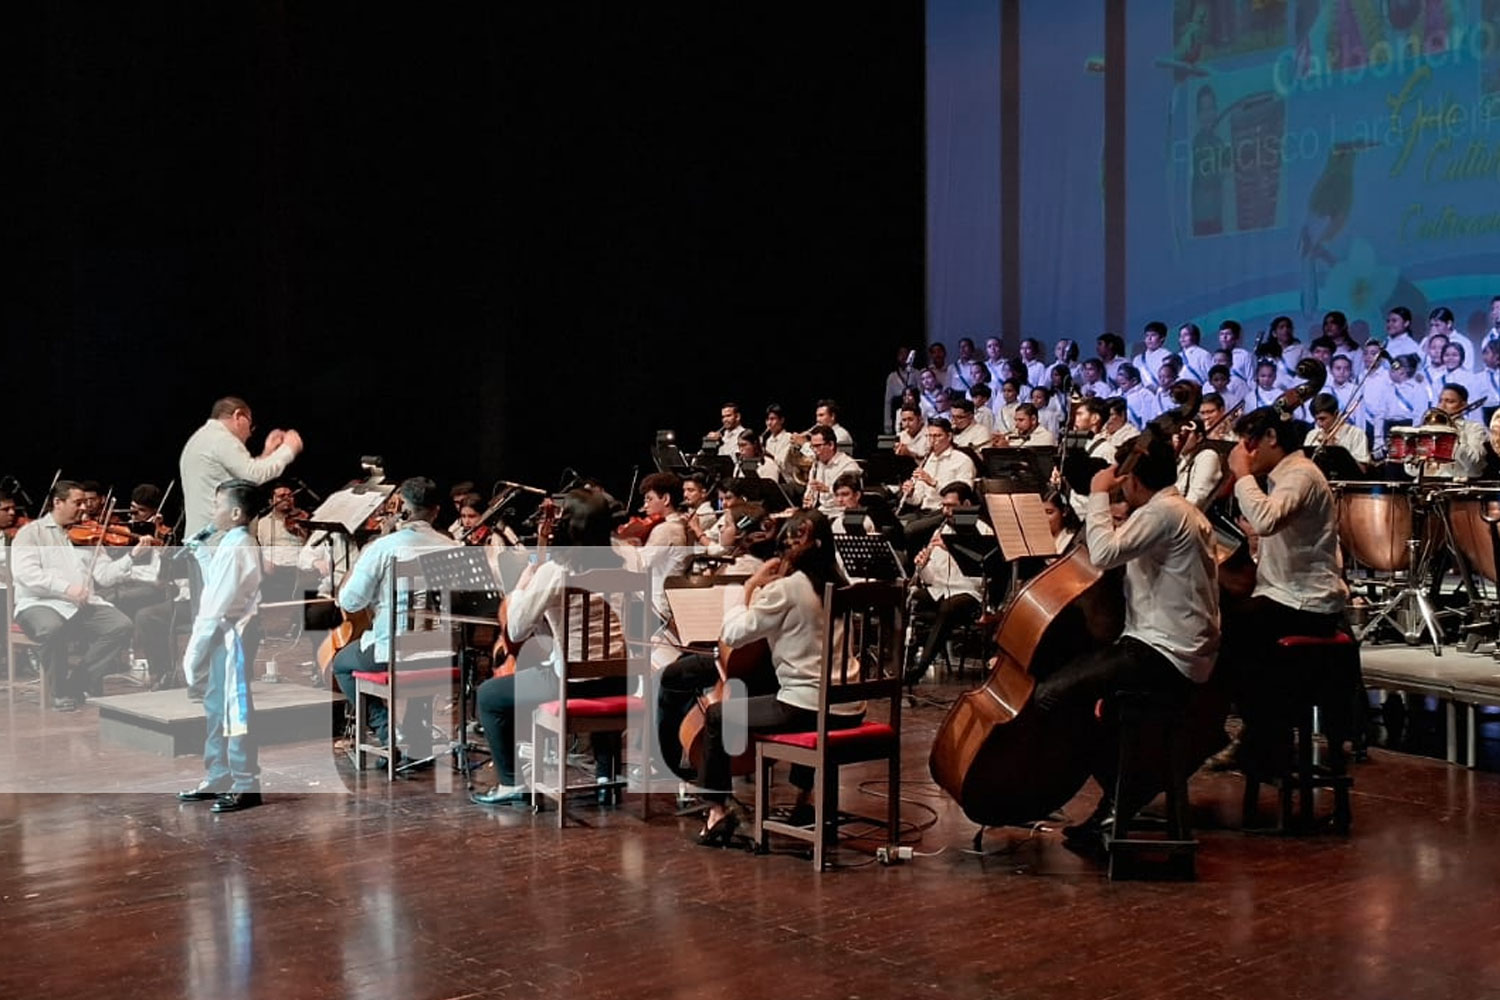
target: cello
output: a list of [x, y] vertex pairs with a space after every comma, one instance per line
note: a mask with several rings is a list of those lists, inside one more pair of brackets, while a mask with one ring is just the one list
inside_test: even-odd
[[[1089, 706], [1073, 703], [1050, 712], [1040, 707], [1034, 697], [1038, 684], [1066, 667], [1078, 656], [1117, 641], [1124, 627], [1123, 566], [1106, 572], [1095, 567], [1081, 542], [1026, 583], [1004, 609], [995, 635], [998, 651], [985, 684], [957, 698], [937, 732], [928, 762], [934, 781], [954, 798], [969, 818], [986, 826], [1024, 825], [1049, 815], [1070, 800], [1088, 779], [1097, 743], [1097, 723]], [[1202, 393], [1196, 385], [1181, 382], [1173, 397], [1180, 407], [1151, 422], [1120, 466], [1124, 475], [1151, 435], [1171, 436], [1176, 426], [1194, 415]]]

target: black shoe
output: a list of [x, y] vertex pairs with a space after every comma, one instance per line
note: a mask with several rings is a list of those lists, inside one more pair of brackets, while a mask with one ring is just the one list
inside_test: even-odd
[[224, 813], [243, 810], [261, 805], [263, 800], [260, 792], [247, 791], [245, 792], [226, 792], [218, 795], [211, 810], [214, 813]]
[[177, 793], [178, 800], [184, 802], [208, 801], [217, 799], [219, 796], [227, 793], [227, 787], [212, 784], [204, 781], [194, 788]]
[[206, 692], [204, 688], [189, 687], [187, 690], [187, 697], [190, 702], [199, 703], [203, 702]]
[[71, 712], [76, 711], [79, 707], [79, 701], [74, 698], [65, 696], [52, 698], [52, 707], [54, 711], [63, 712]]
[[498, 784], [487, 792], [474, 792], [470, 794], [470, 799], [473, 803], [486, 806], [523, 802], [528, 796], [528, 790], [523, 785], [512, 785]]
[[1065, 842], [1084, 843], [1102, 842], [1105, 831], [1112, 825], [1113, 803], [1107, 798], [1103, 798], [1092, 814], [1081, 823], [1065, 826], [1062, 831]]
[[715, 823], [710, 826], [706, 826], [697, 836], [697, 842], [700, 846], [715, 847], [728, 847], [732, 841], [735, 831], [739, 828], [741, 817], [735, 808], [726, 808], [724, 815]]

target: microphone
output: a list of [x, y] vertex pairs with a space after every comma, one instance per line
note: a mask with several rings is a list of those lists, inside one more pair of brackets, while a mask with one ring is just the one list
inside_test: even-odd
[[217, 528], [212, 522], [205, 526], [196, 534], [184, 543], [184, 547], [191, 546], [200, 545], [217, 532]]
[[323, 499], [302, 480], [294, 477], [292, 481], [316, 503], [322, 503]]

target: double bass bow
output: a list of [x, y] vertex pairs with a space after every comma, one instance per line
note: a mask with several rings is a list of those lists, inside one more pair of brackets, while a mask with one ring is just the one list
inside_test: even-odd
[[[1081, 655], [1117, 640], [1124, 626], [1123, 568], [1102, 572], [1091, 561], [1085, 543], [1077, 544], [1022, 586], [1003, 610], [996, 634], [997, 653], [985, 684], [958, 697], [938, 730], [928, 760], [933, 780], [957, 801], [970, 820], [989, 826], [1022, 825], [1047, 816], [1070, 800], [1089, 777], [1097, 727], [1091, 712], [1081, 705], [1053, 711], [1039, 705], [1034, 696], [1038, 685]], [[1202, 389], [1190, 382], [1174, 387], [1172, 397], [1179, 407], [1151, 421], [1117, 468], [1128, 474], [1155, 435], [1169, 440], [1176, 428], [1196, 414]]]

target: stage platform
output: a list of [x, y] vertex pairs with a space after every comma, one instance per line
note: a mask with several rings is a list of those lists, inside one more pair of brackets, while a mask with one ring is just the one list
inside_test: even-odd
[[[189, 701], [184, 688], [100, 697], [89, 702], [98, 710], [100, 744], [127, 747], [167, 756], [203, 753], [205, 725], [202, 703]], [[331, 738], [342, 729], [346, 700], [330, 691], [292, 683], [267, 683], [263, 681], [252, 683], [257, 732], [261, 746]]]
[[1500, 662], [1492, 651], [1466, 653], [1462, 647], [1444, 646], [1442, 656], [1435, 656], [1428, 645], [1366, 644], [1361, 648], [1361, 667], [1366, 687], [1372, 691], [1397, 692], [1435, 700], [1443, 716], [1444, 756], [1447, 761], [1475, 767], [1479, 760], [1477, 737], [1485, 723], [1483, 709], [1500, 707]]

